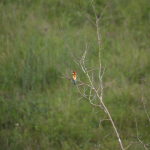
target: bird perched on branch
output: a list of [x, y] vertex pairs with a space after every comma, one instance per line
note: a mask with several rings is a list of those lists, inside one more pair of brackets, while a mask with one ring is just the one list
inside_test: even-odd
[[76, 75], [75, 71], [73, 71], [71, 72], [72, 76], [71, 77], [74, 84], [76, 84]]

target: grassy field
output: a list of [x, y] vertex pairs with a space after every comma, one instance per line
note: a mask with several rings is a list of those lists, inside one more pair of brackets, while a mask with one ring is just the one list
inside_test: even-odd
[[[74, 3], [68, 0], [35, 0], [37, 1], [25, 0], [19, 1], [1, 0], [0, 3], [0, 108], [0, 150], [33, 150], [37, 149], [42, 150], [87, 150], [91, 149], [100, 150], [115, 150], [120, 149], [115, 135], [109, 121], [103, 121], [99, 129], [99, 119], [107, 119], [106, 114], [101, 111], [95, 114], [93, 111], [99, 111], [99, 108], [95, 108], [90, 105], [89, 101], [83, 98], [78, 100], [81, 96], [78, 91], [69, 80], [58, 78], [56, 74], [61, 75], [57, 69], [50, 60], [60, 67], [61, 71], [65, 73], [66, 71], [75, 70], [82, 81], [88, 83], [88, 80], [80, 67], [74, 63], [65, 46], [60, 31], [62, 31], [71, 51], [77, 58], [81, 58], [86, 46], [90, 44], [90, 48], [87, 55], [86, 66], [98, 66], [98, 47], [97, 42], [96, 29], [77, 8]], [[100, 27], [104, 26], [111, 21], [108, 27], [101, 29], [101, 48], [106, 47], [101, 53], [103, 67], [110, 64], [107, 68], [102, 82], [110, 82], [119, 76], [118, 80], [112, 84], [122, 89], [111, 87], [104, 89], [104, 95], [103, 100], [111, 114], [119, 133], [124, 146], [125, 147], [130, 144], [126, 141], [134, 142], [138, 142], [138, 140], [126, 133], [137, 135], [135, 120], [133, 116], [137, 115], [138, 130], [140, 140], [145, 143], [150, 143], [150, 123], [143, 107], [142, 96], [143, 96], [148, 115], [150, 115], [150, 86], [141, 80], [135, 70], [150, 83], [150, 2], [147, 0], [116, 0], [111, 2], [100, 21]], [[89, 1], [80, 2], [76, 0], [76, 2], [93, 22], [95, 18]], [[101, 14], [107, 2], [106, 0], [93, 0], [97, 14]], [[145, 148], [139, 143], [134, 143], [127, 149], [132, 150], [141, 150]], [[94, 84], [98, 87], [98, 73], [94, 72]], [[104, 138], [109, 133], [110, 135]], [[58, 21], [60, 26], [59, 30]]]

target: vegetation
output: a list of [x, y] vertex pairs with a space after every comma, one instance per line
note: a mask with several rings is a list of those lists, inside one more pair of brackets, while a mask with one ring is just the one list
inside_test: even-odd
[[[96, 149], [113, 150], [119, 149], [119, 145], [113, 133], [103, 139], [108, 134], [112, 132], [112, 127], [109, 121], [102, 122], [99, 130], [99, 118], [108, 118], [103, 112], [93, 113], [93, 106], [85, 99], [79, 99], [80, 95], [72, 83], [68, 80], [57, 77], [56, 74], [62, 76], [51, 62], [50, 59], [65, 73], [66, 71], [75, 70], [79, 78], [84, 82], [88, 81], [81, 69], [74, 62], [71, 58], [65, 46], [59, 29], [58, 22], [68, 44], [71, 50], [76, 57], [81, 57], [87, 44], [91, 43], [87, 56], [86, 66], [98, 66], [98, 50], [96, 32], [95, 28], [85, 17], [76, 6], [73, 1], [65, 0], [38, 0], [34, 1], [30, 0], [24, 0], [20, 1], [16, 0], [1, 0], [0, 5], [0, 103], [0, 150], [38, 149], [43, 150], [49, 149], [58, 150], [65, 150]], [[110, 112], [121, 137], [124, 146], [129, 146], [128, 141], [137, 142], [137, 139], [125, 133], [136, 135], [137, 133], [135, 120], [133, 116], [137, 115], [138, 130], [140, 139], [145, 143], [150, 142], [150, 134], [149, 121], [144, 109], [141, 101], [143, 96], [148, 114], [150, 115], [149, 107], [150, 107], [149, 99], [150, 91], [149, 85], [142, 81], [137, 74], [135, 70], [150, 83], [150, 25], [150, 2], [147, 0], [128, 0], [124, 1], [120, 0], [111, 1], [100, 22], [100, 26], [103, 27], [110, 21], [109, 25], [101, 30], [102, 47], [106, 47], [102, 51], [102, 66], [109, 65], [106, 70], [103, 80], [106, 82], [110, 82], [119, 77], [112, 85], [120, 88], [109, 87], [104, 89], [104, 101], [107, 107]], [[76, 2], [90, 19], [96, 21], [89, 1], [80, 1], [76, 0]], [[106, 0], [93, 0], [97, 13], [101, 14], [107, 2]], [[133, 143], [128, 149], [135, 149], [139, 150], [144, 149], [141, 144]], [[94, 82], [98, 84], [98, 76], [95, 72], [94, 77]], [[94, 112], [99, 111], [98, 108], [94, 108]]]

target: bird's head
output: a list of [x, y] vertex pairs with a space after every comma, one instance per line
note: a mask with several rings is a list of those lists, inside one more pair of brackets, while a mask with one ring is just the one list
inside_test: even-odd
[[71, 74], [74, 75], [75, 73], [75, 71], [71, 71]]

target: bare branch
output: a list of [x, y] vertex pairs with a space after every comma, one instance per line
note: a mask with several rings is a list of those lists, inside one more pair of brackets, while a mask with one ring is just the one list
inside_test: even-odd
[[[146, 145], [150, 146], [147, 144], [145, 144], [140, 140], [140, 138], [139, 139], [138, 124], [137, 121], [138, 120], [136, 116], [136, 113], [135, 113], [135, 115], [133, 115], [131, 114], [135, 121], [135, 126], [136, 126], [136, 133], [137, 135], [133, 137], [136, 137], [136, 139], [140, 142], [146, 150], [149, 150], [147, 149]], [[137, 108], [136, 108], [137, 109]], [[137, 111], [136, 112], [137, 112]]]
[[100, 30], [108, 26], [111, 21], [111, 19], [106, 25], [98, 29]]
[[140, 75], [138, 71], [136, 69], [134, 65], [133, 66], [133, 67], [135, 71], [141, 79], [141, 80], [145, 81], [149, 86], [150, 84], [149, 81], [148, 83], [146, 79], [141, 76]]
[[132, 144], [132, 143], [124, 149], [125, 150], [131, 146]]
[[143, 97], [142, 86], [141, 89], [142, 101], [143, 107], [148, 118], [150, 124], [150, 118], [147, 111], [145, 107], [144, 98]]
[[120, 76], [119, 76], [112, 81], [113, 82], [107, 82], [102, 84], [111, 84], [115, 82]]
[[61, 31], [60, 26], [58, 21], [58, 25], [62, 36], [65, 44], [71, 56], [77, 65], [79, 65], [79, 62], [74, 56], [71, 52], [67, 44], [63, 34]]
[[[101, 15], [98, 19], [97, 16], [97, 15], [91, 0], [89, 0], [95, 14], [96, 20], [96, 24], [91, 20], [85, 14], [80, 7], [76, 5], [79, 10], [81, 11], [84, 16], [96, 26], [97, 38], [98, 42], [99, 56], [99, 67], [97, 68], [92, 68], [92, 69], [88, 71], [85, 65], [85, 58], [88, 50], [90, 46], [90, 44], [88, 48], [87, 45], [86, 43], [86, 48], [84, 53], [81, 59], [78, 61], [74, 55], [71, 52], [68, 45], [67, 44], [63, 34], [60, 30], [62, 36], [65, 44], [70, 54], [73, 59], [82, 69], [82, 70], [88, 78], [88, 79], [90, 83], [89, 85], [79, 80], [79, 84], [77, 85], [76, 86], [78, 90], [82, 97], [80, 99], [83, 97], [89, 100], [90, 104], [94, 106], [99, 107], [106, 113], [109, 119], [104, 119], [100, 120], [100, 125], [102, 121], [107, 120], [109, 120], [111, 123], [114, 130], [114, 132], [117, 138], [121, 149], [123, 150], [123, 147], [119, 134], [115, 125], [108, 110], [103, 101], [103, 84], [102, 79], [105, 71], [106, 65], [105, 66], [103, 70], [104, 71], [102, 71], [101, 56], [101, 39], [99, 31], [101, 28], [98, 27], [98, 23], [99, 19], [101, 19], [102, 16], [109, 4], [111, 0], [109, 0], [109, 1], [106, 6]], [[98, 75], [99, 77], [99, 87], [97, 91], [95, 87], [94, 88], [93, 77], [93, 71], [95, 70], [98, 69], [99, 71]], [[93, 100], [97, 97], [99, 100], [99, 105], [93, 103]], [[68, 78], [68, 76], [67, 76], [60, 71], [59, 67], [56, 66], [61, 73], [62, 73], [64, 77]], [[90, 88], [90, 92], [88, 96], [88, 94], [85, 94], [88, 88]], [[82, 92], [80, 91], [79, 86], [83, 86], [83, 90]], [[92, 75], [88, 73], [92, 71]], [[103, 138], [105, 139], [108, 135]], [[116, 79], [115, 80], [111, 82], [113, 83]], [[94, 94], [92, 92], [93, 90]], [[59, 28], [60, 29], [60, 25]], [[109, 134], [111, 134], [110, 132]]]
[[[94, 8], [94, 5], [93, 5], [91, 0], [89, 0], [94, 12], [96, 19], [97, 22], [97, 16], [96, 12]], [[97, 24], [96, 25], [97, 27]]]
[[86, 14], [85, 16], [85, 14], [80, 7], [76, 4], [76, 6], [82, 13], [91, 23], [92, 21], [92, 25], [93, 23], [96, 27], [96, 25], [89, 17], [88, 18]]
[[111, 1], [112, 0], [109, 0], [102, 13], [98, 19], [99, 20], [100, 20], [104, 13], [106, 9], [109, 5]]
[[103, 139], [103, 140], [111, 134], [115, 133], [114, 132], [110, 132], [110, 133], [106, 135]]

